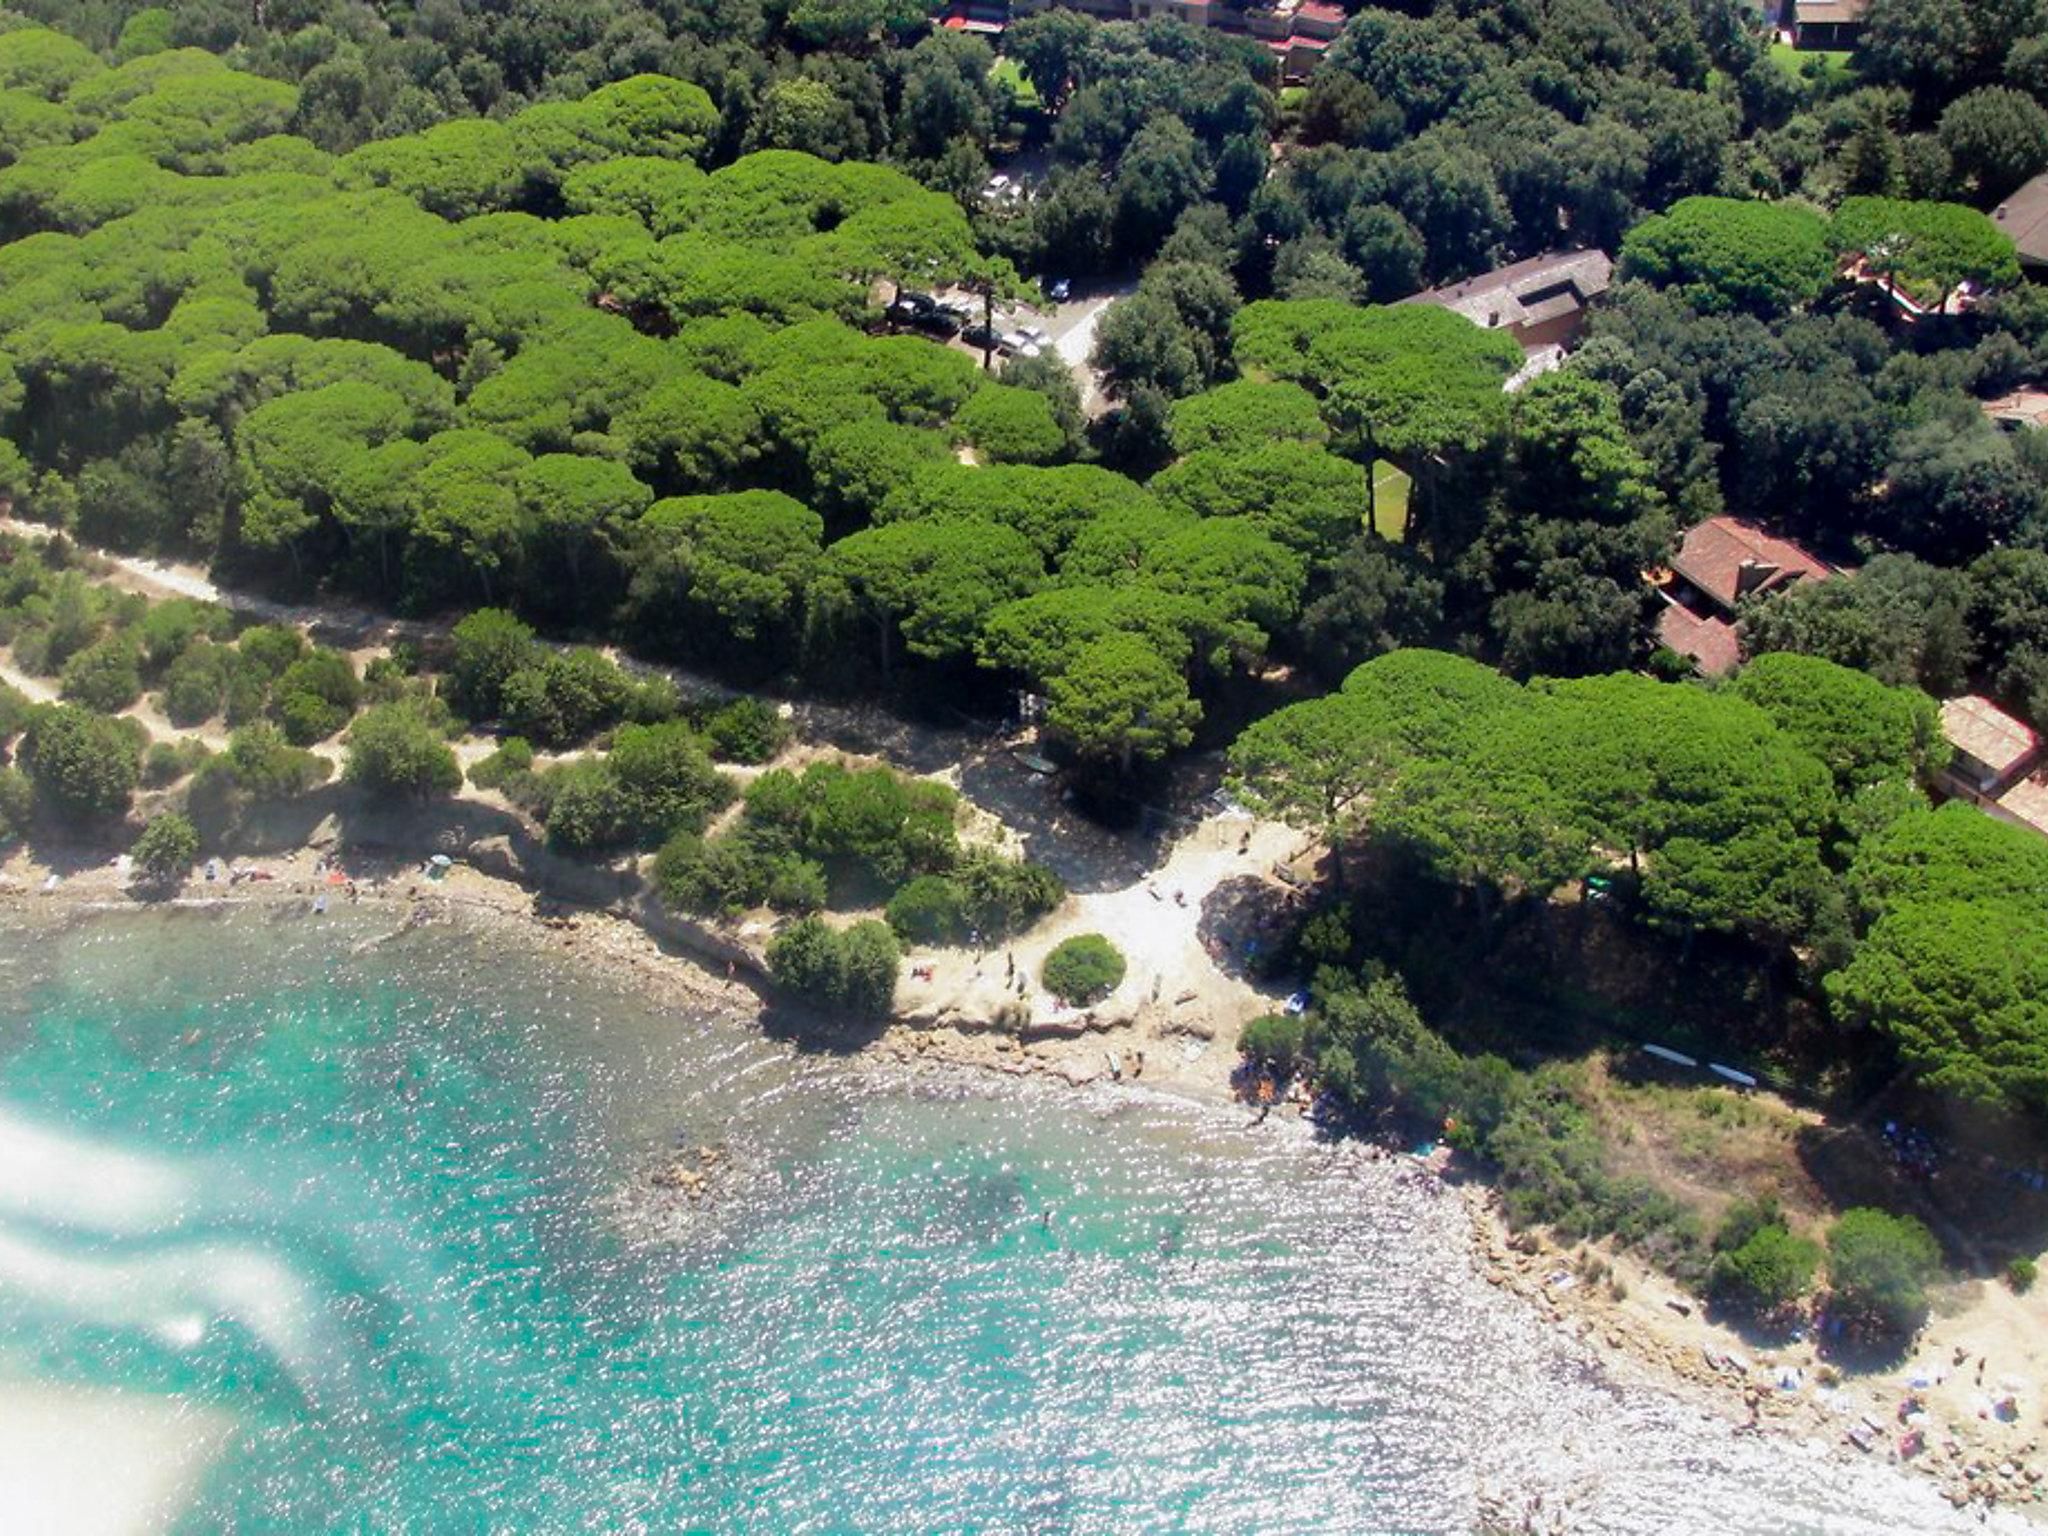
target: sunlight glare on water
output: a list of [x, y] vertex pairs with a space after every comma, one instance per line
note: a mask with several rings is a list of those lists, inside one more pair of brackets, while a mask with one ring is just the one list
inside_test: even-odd
[[[326, 921], [182, 915], [103, 919], [49, 942], [0, 929], [18, 984], [0, 1013], [0, 1479], [7, 1477], [9, 1428], [76, 1410], [74, 1530], [264, 1531], [1180, 1532], [1459, 1532], [1475, 1530], [1478, 1490], [1541, 1490], [1578, 1532], [1845, 1533], [1982, 1529], [1894, 1473], [1736, 1434], [1653, 1392], [1618, 1389], [1469, 1268], [1461, 1211], [1347, 1149], [1118, 1089], [1085, 1094], [807, 1056], [732, 1021], [663, 1015], [504, 938], [430, 929], [359, 954], [354, 913]], [[715, 1200], [697, 1206], [650, 1185], [656, 1165], [706, 1143], [724, 1148]], [[117, 1428], [105, 1405], [149, 1422]]]

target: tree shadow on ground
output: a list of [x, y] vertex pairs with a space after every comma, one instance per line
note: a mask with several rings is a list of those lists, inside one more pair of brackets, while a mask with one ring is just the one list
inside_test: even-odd
[[1945, 1267], [1958, 1274], [1991, 1281], [2001, 1276], [2011, 1258], [2036, 1255], [2048, 1244], [2048, 1192], [2033, 1190], [2030, 1180], [2038, 1175], [2026, 1148], [1996, 1150], [1968, 1146], [1937, 1136], [1932, 1154], [1904, 1142], [1898, 1132], [1918, 1126], [1900, 1100], [1887, 1095], [1867, 1106], [1854, 1118], [1802, 1129], [1794, 1143], [1802, 1165], [1836, 1210], [1866, 1205], [1915, 1216], [1926, 1224], [1942, 1247]]
[[1235, 978], [1255, 982], [1271, 978], [1307, 903], [1298, 893], [1257, 875], [1243, 875], [1219, 883], [1203, 901], [1197, 924], [1198, 937], [1218, 969]]
[[1084, 894], [1124, 889], [1158, 869], [1167, 856], [1169, 841], [1156, 833], [1112, 829], [1085, 815], [1068, 800], [1059, 775], [1033, 773], [1008, 750], [982, 751], [960, 763], [959, 783], [962, 793], [974, 804], [1001, 819], [1022, 840], [1024, 856], [1051, 868], [1073, 892]]

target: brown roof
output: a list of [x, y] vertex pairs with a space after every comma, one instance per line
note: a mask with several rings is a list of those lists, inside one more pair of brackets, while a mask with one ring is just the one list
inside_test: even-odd
[[1827, 24], [1854, 24], [1864, 22], [1869, 8], [1869, 0], [1796, 0], [1794, 11], [1796, 23], [1800, 25]]
[[1697, 615], [1675, 604], [1667, 603], [1660, 615], [1656, 628], [1658, 641], [1672, 650], [1691, 659], [1702, 676], [1717, 677], [1732, 672], [1741, 662], [1741, 649], [1734, 625], [1721, 617]]
[[1985, 416], [1994, 422], [2013, 427], [2048, 428], [2048, 390], [2022, 388], [1981, 404], [1980, 409]]
[[1945, 700], [1941, 707], [1943, 734], [1956, 748], [1997, 774], [2003, 774], [2021, 764], [2040, 747], [2039, 738], [2031, 728], [1981, 696], [1967, 695]]
[[1579, 308], [1606, 291], [1612, 282], [1613, 261], [1601, 250], [1547, 253], [1475, 276], [1462, 282], [1409, 296], [1400, 303], [1430, 304], [1454, 310], [1485, 327], [1532, 325]]
[[2048, 835], [2048, 780], [2037, 774], [2021, 778], [1994, 802], [1998, 812], [2044, 835]]
[[2048, 172], [2043, 172], [2025, 184], [1994, 211], [1992, 217], [2013, 241], [2024, 263], [2048, 266]]
[[1688, 531], [1672, 564], [1674, 570], [1721, 607], [1732, 610], [1740, 598], [1781, 589], [1804, 579], [1826, 579], [1835, 569], [1792, 543], [1732, 517], [1714, 517]]

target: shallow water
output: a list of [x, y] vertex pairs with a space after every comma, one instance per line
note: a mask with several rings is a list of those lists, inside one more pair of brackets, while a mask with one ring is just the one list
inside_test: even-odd
[[[357, 956], [355, 912], [316, 922], [256, 915], [103, 918], [54, 938], [0, 929], [0, 1405], [0, 1480], [11, 1401], [19, 1423], [72, 1398], [155, 1412], [151, 1433], [132, 1443], [87, 1414], [70, 1446], [86, 1486], [40, 1508], [36, 1528], [106, 1529], [137, 1498], [174, 1532], [1455, 1532], [1475, 1529], [1477, 1490], [1539, 1490], [1582, 1531], [1852, 1533], [1983, 1528], [1896, 1474], [1738, 1435], [1653, 1392], [1616, 1390], [1466, 1265], [1460, 1212], [1358, 1158], [1184, 1105], [901, 1072], [798, 1053], [729, 1022], [664, 1015], [505, 940], [430, 929]], [[721, 1199], [702, 1208], [650, 1190], [646, 1174], [678, 1144], [731, 1150]], [[186, 1474], [147, 1483], [152, 1460]]]

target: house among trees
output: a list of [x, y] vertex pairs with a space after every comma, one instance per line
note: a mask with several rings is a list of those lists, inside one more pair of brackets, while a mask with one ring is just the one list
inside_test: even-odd
[[2020, 388], [1991, 400], [1984, 401], [1980, 408], [1984, 416], [1994, 424], [2008, 431], [2048, 430], [2048, 389]]
[[1870, 0], [1796, 0], [1792, 7], [1791, 35], [1794, 46], [1803, 49], [1830, 50], [1851, 50], [1859, 45], [1866, 21]]
[[2043, 765], [2042, 740], [2034, 730], [1981, 695], [1966, 695], [1945, 700], [1941, 707], [1942, 732], [1954, 751], [1951, 760], [1940, 776], [1939, 789], [1953, 797], [1967, 800], [1994, 814], [2048, 835], [2048, 782], [2038, 771]]
[[1669, 568], [1651, 573], [1649, 579], [1664, 605], [1655, 630], [1660, 643], [1690, 660], [1704, 677], [1728, 674], [1740, 664], [1741, 650], [1734, 621], [1741, 602], [1809, 580], [1824, 580], [1837, 571], [1795, 544], [1738, 519], [1723, 516], [1708, 519], [1688, 531]]
[[2037, 279], [2048, 278], [2048, 171], [2029, 180], [1993, 211], [1992, 219], [2013, 241], [2023, 270]]
[[1527, 355], [1563, 346], [1579, 334], [1588, 305], [1611, 286], [1614, 263], [1604, 251], [1596, 250], [1545, 253], [1438, 289], [1413, 294], [1399, 303], [1436, 305], [1456, 311], [1484, 328], [1508, 330]]
[[1061, 6], [1106, 21], [1141, 21], [1157, 16], [1258, 40], [1277, 56], [1284, 80], [1297, 81], [1306, 78], [1344, 27], [1347, 13], [1335, 0], [1273, 0], [1269, 3], [1228, 4], [1226, 0], [1016, 0], [1008, 7], [1018, 17]]

